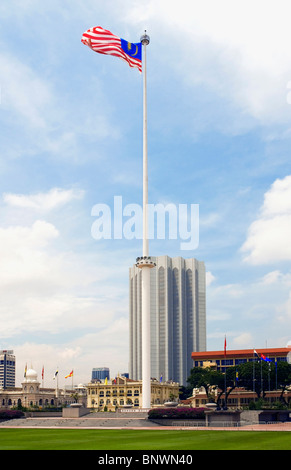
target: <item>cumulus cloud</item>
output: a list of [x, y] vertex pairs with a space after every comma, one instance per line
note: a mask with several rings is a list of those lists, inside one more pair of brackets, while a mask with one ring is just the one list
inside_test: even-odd
[[241, 249], [246, 254], [244, 261], [255, 265], [286, 261], [291, 260], [291, 243], [290, 245], [291, 236], [291, 174], [282, 179], [277, 179], [271, 186], [264, 196], [264, 202], [257, 218], [250, 226], [248, 231], [247, 238]]

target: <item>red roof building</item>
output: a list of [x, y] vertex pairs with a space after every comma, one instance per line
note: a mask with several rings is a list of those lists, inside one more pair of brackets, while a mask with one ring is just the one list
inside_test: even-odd
[[[291, 347], [275, 348], [232, 350], [193, 352], [191, 356], [193, 361], [193, 367], [213, 367], [213, 369], [224, 372], [227, 367], [235, 366], [243, 363], [261, 360], [262, 356], [272, 362], [286, 361], [291, 363]], [[242, 409], [248, 407], [249, 403], [259, 400], [254, 391], [236, 387], [227, 398], [227, 407], [235, 409]], [[193, 396], [189, 398], [185, 404], [189, 406], [190, 402], [192, 407], [203, 407], [209, 400], [205, 393], [205, 389], [202, 386], [201, 389], [193, 389]], [[265, 390], [264, 400], [272, 405], [272, 403], [278, 402], [280, 398], [282, 390]], [[290, 402], [291, 391], [287, 388], [284, 392], [284, 398], [286, 402]], [[216, 388], [213, 393], [217, 397], [218, 391]]]
[[291, 347], [286, 347], [284, 348], [275, 348], [255, 349], [229, 350], [196, 352], [192, 352], [191, 356], [193, 361], [193, 367], [212, 367], [223, 372], [226, 367], [234, 366], [243, 363], [256, 361], [263, 356], [273, 362], [278, 361], [286, 361], [291, 360]]

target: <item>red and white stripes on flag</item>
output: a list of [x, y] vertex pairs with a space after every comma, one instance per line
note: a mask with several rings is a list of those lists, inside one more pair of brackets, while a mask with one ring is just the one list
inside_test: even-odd
[[[131, 44], [99, 26], [88, 29], [82, 36], [81, 42], [91, 48], [92, 50], [101, 54], [112, 55], [121, 59], [128, 63], [129, 67], [137, 67], [140, 72], [142, 72], [142, 64], [141, 57], [139, 58], [132, 56], [138, 54], [130, 52]], [[124, 44], [129, 45], [128, 50], [124, 49]], [[133, 45], [137, 48], [133, 51], [138, 51], [137, 45], [135, 44]]]

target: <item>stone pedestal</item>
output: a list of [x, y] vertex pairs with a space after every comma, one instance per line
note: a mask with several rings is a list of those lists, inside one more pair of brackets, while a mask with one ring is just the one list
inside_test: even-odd
[[69, 407], [63, 408], [62, 413], [62, 417], [67, 418], [78, 418], [85, 415], [90, 413], [90, 411], [89, 409], [84, 407], [80, 404], [71, 404]]

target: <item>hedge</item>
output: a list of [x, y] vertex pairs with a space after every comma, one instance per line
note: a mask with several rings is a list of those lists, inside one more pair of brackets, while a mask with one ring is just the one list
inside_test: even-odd
[[151, 409], [148, 414], [148, 419], [161, 419], [165, 418], [172, 419], [205, 419], [205, 408], [195, 408], [177, 407], [174, 408], [159, 408]]
[[24, 417], [24, 413], [22, 411], [18, 410], [14, 410], [0, 409], [0, 420], [5, 420], [16, 419]]

